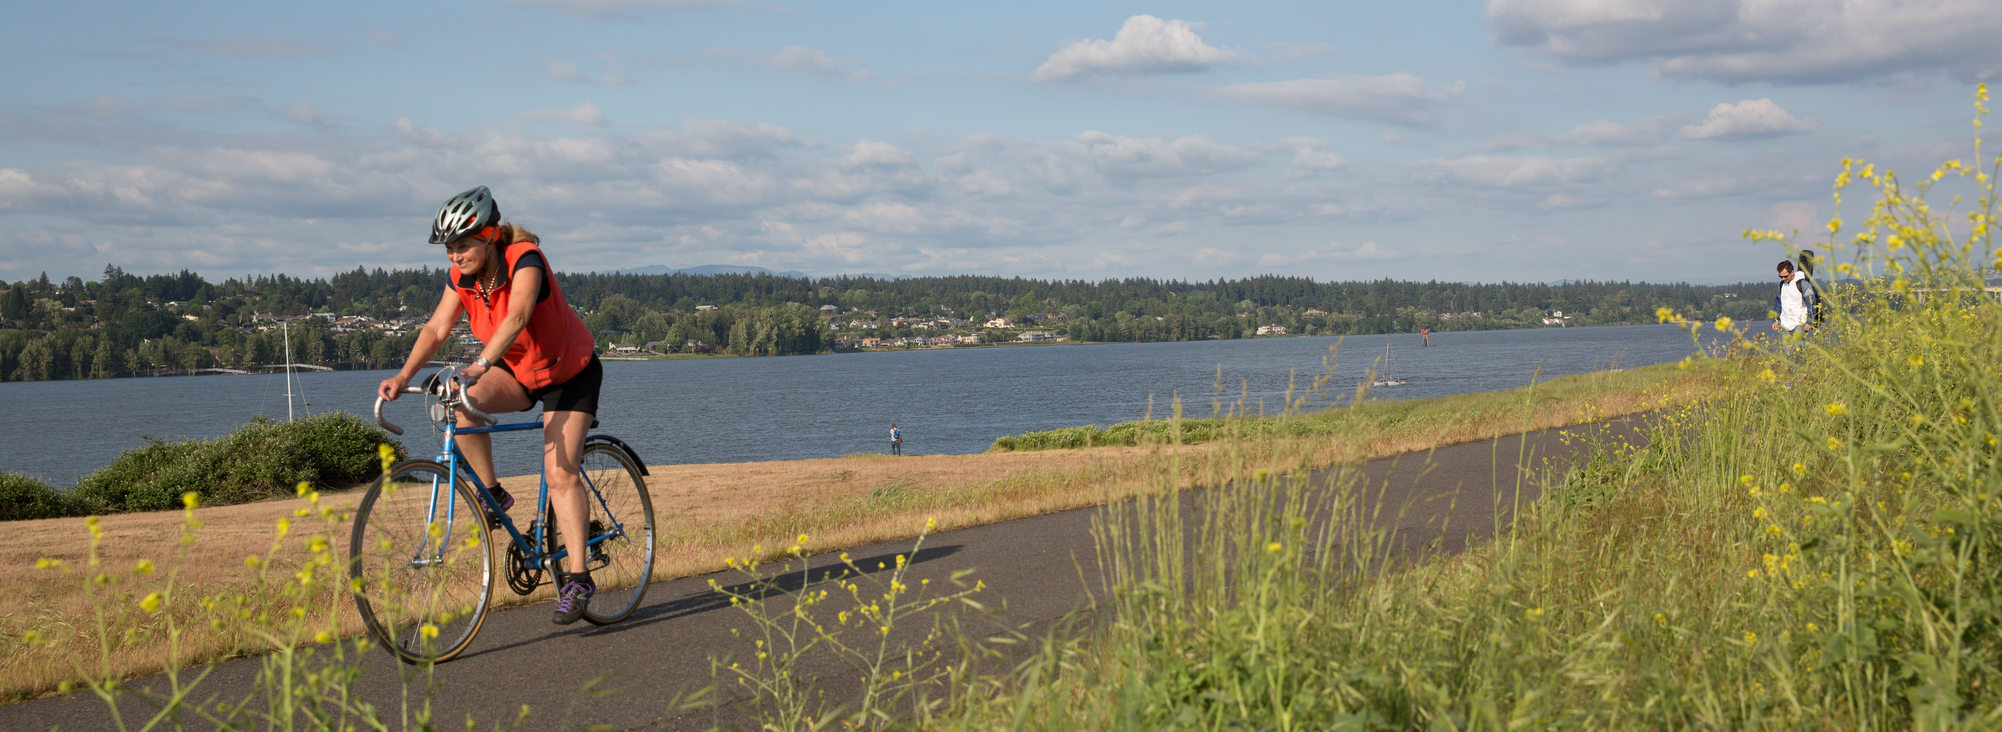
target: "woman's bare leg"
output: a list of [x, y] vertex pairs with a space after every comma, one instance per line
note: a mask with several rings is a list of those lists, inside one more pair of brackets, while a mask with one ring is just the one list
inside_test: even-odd
[[549, 411], [544, 413], [544, 470], [548, 484], [550, 501], [567, 551], [566, 572], [580, 574], [585, 571], [588, 521], [590, 510], [588, 491], [584, 489], [580, 464], [583, 444], [594, 415], [576, 411]]

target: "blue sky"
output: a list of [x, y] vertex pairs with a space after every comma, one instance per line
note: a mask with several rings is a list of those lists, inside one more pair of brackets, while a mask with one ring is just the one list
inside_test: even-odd
[[[492, 187], [505, 215], [541, 234], [557, 268], [575, 271], [730, 263], [809, 272], [1206, 279], [1276, 273], [1320, 279], [1759, 281], [1784, 251], [1738, 238], [1744, 228], [1800, 229], [1812, 238], [1836, 211], [1829, 184], [1845, 155], [1916, 174], [1971, 151], [1972, 86], [2002, 70], [2002, 13], [1981, 0], [1511, 0], [1380, 3], [804, 3], [727, 0], [518, 0], [502, 3], [18, 3], [0, 40], [0, 279], [99, 275], [107, 262], [140, 273], [193, 269], [214, 278], [272, 272], [319, 276], [355, 268], [446, 264], [425, 238], [437, 205], [474, 184]], [[1857, 191], [1846, 215], [1863, 219]]]

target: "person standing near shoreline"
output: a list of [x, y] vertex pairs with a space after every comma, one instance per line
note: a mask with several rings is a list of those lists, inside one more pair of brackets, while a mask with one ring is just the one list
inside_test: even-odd
[[899, 456], [901, 455], [902, 435], [900, 430], [896, 423], [891, 423], [890, 428], [890, 439], [891, 445], [890, 454]]

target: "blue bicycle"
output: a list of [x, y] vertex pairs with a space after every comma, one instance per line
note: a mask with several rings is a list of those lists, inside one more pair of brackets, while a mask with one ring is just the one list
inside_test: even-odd
[[[542, 478], [533, 519], [526, 532], [517, 529], [457, 449], [456, 435], [541, 430], [540, 421], [503, 424], [465, 402], [465, 381], [450, 366], [430, 379], [428, 387], [406, 387], [404, 393], [425, 394], [430, 419], [443, 439], [440, 453], [433, 460], [407, 460], [396, 464], [367, 490], [356, 510], [350, 546], [350, 588], [363, 622], [376, 640], [406, 663], [443, 662], [465, 651], [483, 624], [494, 584], [494, 548], [487, 538], [496, 526], [508, 532], [504, 568], [509, 588], [525, 597], [563, 568], [567, 553], [549, 503], [547, 475]], [[626, 618], [643, 598], [652, 570], [656, 526], [644, 478], [648, 473], [632, 449], [613, 436], [594, 434], [587, 437], [580, 462], [590, 510], [587, 565], [598, 587], [583, 617], [601, 626]], [[404, 430], [382, 418], [383, 399], [375, 404], [376, 422], [396, 435]], [[457, 428], [458, 413], [470, 415], [487, 427]]]

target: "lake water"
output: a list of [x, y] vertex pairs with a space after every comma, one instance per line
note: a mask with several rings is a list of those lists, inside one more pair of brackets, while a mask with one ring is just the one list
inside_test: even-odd
[[[1281, 338], [1231, 341], [902, 351], [813, 356], [607, 363], [599, 430], [622, 437], [650, 464], [759, 461], [886, 451], [890, 422], [901, 425], [907, 454], [981, 452], [1000, 436], [1028, 431], [1138, 419], [1153, 396], [1155, 417], [1166, 416], [1173, 396], [1180, 393], [1189, 415], [1207, 415], [1220, 366], [1228, 402], [1248, 388], [1250, 404], [1280, 410], [1291, 375], [1304, 387], [1320, 372], [1331, 347], [1341, 343], [1332, 386], [1348, 394], [1391, 344], [1391, 374], [1409, 380], [1405, 386], [1375, 390], [1374, 398], [1399, 399], [1507, 389], [1528, 384], [1539, 368], [1546, 377], [1680, 360], [1694, 351], [1688, 333], [1671, 325], [1435, 333], [1424, 348], [1418, 335]], [[164, 440], [224, 436], [256, 415], [286, 418], [285, 377], [281, 374], [145, 378], [0, 384], [13, 414], [0, 429], [0, 469], [36, 475], [62, 488], [152, 438]], [[302, 412], [371, 414], [374, 387], [390, 371], [297, 373], [292, 390], [303, 395]], [[387, 407], [388, 418], [406, 427], [405, 443], [418, 455], [436, 450], [418, 399], [407, 397]], [[495, 440], [503, 474], [539, 470], [538, 433], [520, 433]]]

